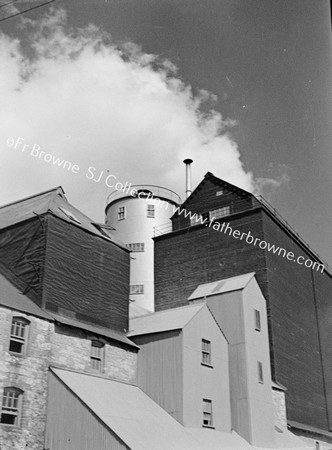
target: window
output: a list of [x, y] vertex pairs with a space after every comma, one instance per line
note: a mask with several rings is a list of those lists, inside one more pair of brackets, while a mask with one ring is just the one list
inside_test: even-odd
[[255, 309], [254, 311], [255, 313], [255, 330], [260, 331], [261, 331], [261, 326], [260, 315], [260, 311], [259, 311]]
[[130, 285], [130, 293], [131, 295], [136, 294], [144, 294], [144, 285], [136, 284], [134, 285]]
[[124, 220], [125, 218], [125, 207], [123, 206], [121, 207], [119, 207], [118, 210], [118, 220]]
[[259, 362], [258, 360], [258, 379], [259, 383], [263, 384], [264, 380], [263, 379], [263, 367], [262, 362]]
[[2, 407], [1, 412], [1, 418], [0, 423], [15, 426], [19, 426], [22, 401], [23, 391], [17, 388], [13, 387], [5, 387], [3, 391]]
[[223, 190], [220, 190], [216, 192], [216, 196], [224, 195], [223, 194]]
[[98, 341], [92, 341], [91, 344], [91, 353], [90, 358], [91, 368], [96, 371], [101, 372], [102, 372], [104, 364], [104, 344]]
[[9, 351], [15, 353], [20, 354], [24, 354], [26, 350], [28, 332], [29, 324], [30, 322], [26, 319], [22, 317], [13, 317], [11, 327], [11, 332], [9, 346]]
[[190, 226], [200, 225], [205, 223], [208, 219], [209, 217], [209, 213], [204, 213], [200, 215], [199, 215], [195, 213], [190, 217]]
[[203, 427], [211, 427], [213, 426], [212, 413], [212, 401], [207, 399], [203, 399]]
[[207, 340], [203, 339], [202, 340], [202, 364], [211, 365], [211, 342]]
[[130, 251], [135, 252], [144, 252], [145, 250], [144, 243], [129, 243], [131, 244], [126, 244], [126, 246]]
[[147, 217], [150, 218], [154, 218], [155, 216], [155, 206], [150, 204], [148, 204], [147, 207]]
[[222, 217], [226, 216], [230, 214], [230, 206], [226, 206], [226, 207], [216, 209], [209, 212], [209, 218], [210, 220], [214, 219], [218, 219]]

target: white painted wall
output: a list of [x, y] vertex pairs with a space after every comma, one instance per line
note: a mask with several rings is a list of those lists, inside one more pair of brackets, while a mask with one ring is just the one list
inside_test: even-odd
[[[141, 198], [134, 197], [125, 193], [117, 192], [113, 201], [110, 195], [111, 201], [107, 207], [106, 216], [106, 224], [115, 228], [117, 237], [126, 244], [133, 243], [145, 243], [145, 252], [132, 252], [130, 266], [130, 284], [144, 284], [144, 294], [139, 294], [131, 295], [130, 299], [135, 302], [140, 306], [149, 310], [154, 311], [154, 243], [153, 239], [154, 233], [154, 227], [159, 227], [168, 223], [170, 224], [170, 218], [173, 214], [173, 209], [174, 201], [170, 201], [177, 198], [176, 194], [165, 188], [144, 185], [140, 186], [131, 186], [137, 190], [142, 189], [149, 189], [154, 195], [149, 198]], [[147, 205], [155, 205], [155, 218], [147, 217]], [[126, 209], [126, 218], [123, 220], [118, 220], [118, 208], [124, 206]]]

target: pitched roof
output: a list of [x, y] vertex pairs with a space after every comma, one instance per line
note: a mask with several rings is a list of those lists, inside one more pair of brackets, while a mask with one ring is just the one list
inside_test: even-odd
[[128, 251], [125, 245], [117, 238], [114, 235], [111, 228], [106, 225], [95, 222], [72, 205], [67, 201], [63, 188], [60, 186], [55, 188], [15, 202], [0, 207], [0, 229], [6, 228], [17, 223], [21, 222], [46, 213], [51, 213], [60, 218], [95, 235], [99, 236], [112, 242]]
[[141, 390], [136, 386], [88, 374], [79, 373], [62, 369], [52, 368], [52, 372], [101, 420], [103, 424], [111, 430], [132, 450], [202, 450], [202, 448], [190, 435], [183, 426], [174, 419]]
[[167, 331], [181, 329], [205, 306], [205, 303], [200, 303], [161, 311], [134, 318], [130, 320], [128, 337], [140, 335]]
[[[186, 209], [193, 199], [203, 187], [207, 180], [208, 180], [217, 185], [237, 193], [241, 197], [251, 198], [253, 203], [253, 208], [261, 208], [295, 241], [301, 247], [310, 254], [311, 254], [313, 258], [323, 265], [326, 273], [332, 276], [332, 269], [304, 240], [272, 206], [264, 199], [262, 195], [256, 195], [234, 185], [217, 177], [212, 172], [207, 172], [204, 177], [204, 178], [193, 191], [181, 206], [181, 209]], [[173, 218], [178, 214], [176, 211], [172, 217]]]
[[[252, 446], [234, 431], [228, 433], [210, 429], [184, 427], [149, 397], [137, 386], [95, 375], [52, 367], [51, 371], [94, 415], [126, 445], [132, 450], [258, 450], [259, 447]], [[285, 430], [283, 434], [275, 433], [278, 444], [274, 447], [303, 450], [309, 449], [298, 437]], [[268, 450], [261, 446], [259, 450]]]
[[244, 289], [250, 281], [256, 274], [252, 272], [247, 274], [246, 274], [216, 281], [199, 285], [195, 290], [190, 296], [187, 300], [191, 300], [208, 297], [214, 295], [222, 293]]
[[59, 323], [88, 331], [104, 337], [112, 339], [135, 348], [139, 348], [136, 344], [126, 337], [126, 335], [105, 327], [85, 323], [81, 321], [56, 314], [52, 312], [46, 311], [41, 308], [29, 298], [23, 294], [0, 273], [0, 305], [13, 310], [31, 315], [54, 322], [55, 321]]
[[50, 314], [42, 309], [26, 296], [24, 295], [0, 273], [0, 305], [21, 312], [29, 314], [49, 320], [53, 320]]
[[191, 194], [184, 202], [181, 206], [181, 208], [186, 208], [188, 204], [190, 204], [194, 196], [198, 195], [197, 194], [204, 185], [206, 182], [206, 180], [209, 180], [216, 184], [217, 184], [221, 187], [226, 187], [226, 188], [236, 192], [240, 195], [246, 197], [250, 197], [255, 198], [255, 196], [251, 193], [228, 182], [221, 179], [217, 177], [212, 173], [211, 172], [207, 172], [202, 180], [192, 192]]

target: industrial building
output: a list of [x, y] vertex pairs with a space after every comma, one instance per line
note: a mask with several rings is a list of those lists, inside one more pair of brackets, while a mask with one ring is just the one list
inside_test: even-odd
[[[262, 199], [216, 177], [212, 173], [208, 173], [171, 219], [172, 225], [167, 224], [156, 229], [155, 246], [155, 310], [159, 311], [189, 304], [192, 293], [202, 284], [254, 272], [267, 304], [272, 379], [287, 388], [287, 407], [288, 425], [296, 432], [303, 435], [322, 436], [330, 442], [332, 437], [332, 352], [331, 342], [332, 312], [332, 276], [328, 268], [310, 248], [272, 208]], [[267, 244], [272, 244], [286, 251], [269, 251]]]
[[[0, 208], [0, 389], [1, 397], [0, 450], [17, 450], [92, 450], [126, 449], [139, 450], [187, 450], [330, 449], [322, 441], [304, 440], [288, 431], [287, 420], [288, 391], [271, 374], [270, 348], [266, 299], [256, 271], [197, 283], [185, 296], [179, 287], [173, 295], [174, 304], [150, 313], [140, 306], [134, 309], [129, 321], [129, 272], [131, 251], [119, 239], [111, 226], [94, 222], [69, 203], [60, 187]], [[154, 264], [160, 269], [159, 255]], [[165, 253], [166, 260], [172, 253]]]
[[130, 270], [130, 299], [133, 303], [132, 307], [144, 308], [150, 311], [154, 311], [154, 246], [153, 237], [155, 228], [169, 221], [174, 212], [174, 207], [181, 203], [181, 198], [174, 192], [164, 187], [152, 185], [130, 185], [130, 189], [114, 191], [108, 197], [105, 212], [106, 217], [105, 221], [107, 225], [114, 229], [116, 237], [125, 243], [131, 253]]

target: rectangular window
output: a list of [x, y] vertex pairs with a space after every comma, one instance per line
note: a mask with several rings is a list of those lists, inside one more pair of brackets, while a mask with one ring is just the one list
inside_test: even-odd
[[144, 294], [144, 285], [134, 284], [136, 285], [130, 285], [130, 295], [139, 294]]
[[1, 418], [0, 423], [15, 426], [19, 426], [19, 422], [22, 402], [22, 397], [23, 391], [14, 387], [6, 387], [3, 391], [2, 407], [1, 412]]
[[223, 190], [220, 190], [216, 192], [216, 196], [224, 195], [223, 194]]
[[263, 374], [263, 367], [262, 362], [258, 361], [258, 379], [259, 383], [263, 384], [264, 383]]
[[150, 204], [148, 204], [147, 207], [147, 217], [150, 218], [154, 218], [155, 216], [155, 206]]
[[30, 322], [26, 319], [22, 317], [13, 317], [11, 327], [11, 332], [9, 344], [9, 351], [15, 353], [20, 354], [24, 354], [26, 349], [27, 337], [29, 324]]
[[190, 218], [190, 226], [200, 225], [205, 223], [208, 219], [209, 217], [209, 213], [198, 214], [194, 213]]
[[118, 220], [124, 220], [125, 218], [125, 207], [123, 206], [121, 207], [119, 207], [118, 210]]
[[212, 427], [213, 426], [212, 407], [212, 401], [207, 399], [203, 399], [203, 428], [204, 426], [208, 427]]
[[90, 360], [91, 368], [96, 371], [98, 372], [102, 372], [103, 371], [104, 363], [104, 344], [98, 341], [91, 341], [91, 351]]
[[261, 324], [260, 315], [260, 311], [259, 311], [255, 309], [254, 311], [255, 313], [255, 330], [260, 331], [261, 331]]
[[126, 246], [130, 251], [135, 252], [144, 252], [145, 250], [145, 248], [144, 243], [129, 243], [131, 244], [126, 244]]
[[203, 339], [202, 340], [202, 364], [211, 365], [211, 342], [207, 340]]
[[209, 218], [210, 220], [215, 219], [215, 220], [221, 218], [230, 214], [230, 206], [226, 206], [226, 207], [216, 209], [209, 212]]

